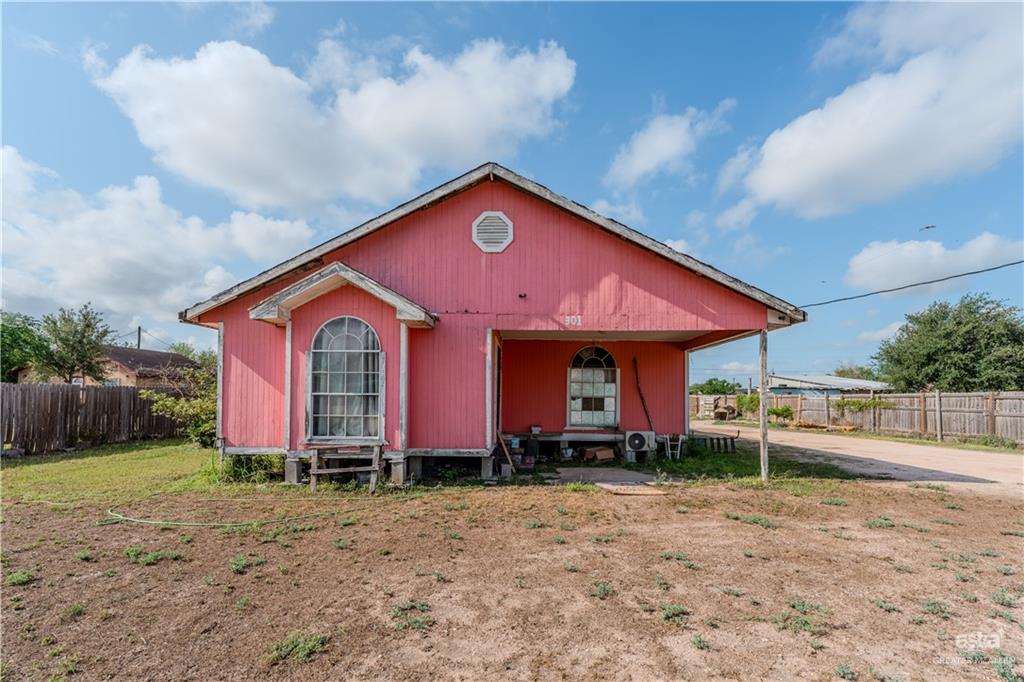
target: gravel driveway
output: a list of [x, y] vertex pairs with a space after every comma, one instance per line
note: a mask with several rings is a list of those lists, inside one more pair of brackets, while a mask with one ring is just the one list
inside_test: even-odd
[[[970, 450], [821, 433], [769, 429], [769, 455], [773, 446], [786, 446], [788, 455], [815, 461], [826, 461], [856, 474], [888, 477], [903, 481], [942, 482], [979, 492], [1024, 499], [1024, 456], [1017, 454]], [[739, 434], [742, 439], [758, 440], [758, 429], [745, 426], [725, 426], [703, 421], [694, 421], [693, 428], [700, 431]]]

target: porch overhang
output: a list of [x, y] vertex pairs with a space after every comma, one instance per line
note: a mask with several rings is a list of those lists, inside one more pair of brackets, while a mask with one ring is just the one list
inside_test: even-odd
[[282, 327], [290, 320], [292, 310], [331, 291], [347, 285], [359, 288], [395, 308], [397, 319], [409, 327], [433, 328], [438, 318], [421, 306], [364, 274], [339, 261], [335, 261], [265, 299], [248, 310], [251, 319], [265, 321]]

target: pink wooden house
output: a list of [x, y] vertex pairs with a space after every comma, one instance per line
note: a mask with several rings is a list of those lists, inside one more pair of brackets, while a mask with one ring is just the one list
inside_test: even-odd
[[313, 448], [334, 445], [381, 445], [398, 480], [424, 457], [482, 457], [488, 465], [499, 434], [523, 434], [539, 426], [542, 438], [566, 442], [621, 441], [625, 432], [687, 433], [688, 352], [806, 320], [802, 310], [568, 199], [497, 164], [488, 163], [182, 312], [181, 320], [219, 330], [218, 434], [226, 454], [276, 453], [299, 456]]

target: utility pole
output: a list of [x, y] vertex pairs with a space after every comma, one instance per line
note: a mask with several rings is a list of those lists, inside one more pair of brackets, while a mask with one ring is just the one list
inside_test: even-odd
[[137, 329], [137, 349], [141, 349], [141, 346], [142, 328], [140, 324]]

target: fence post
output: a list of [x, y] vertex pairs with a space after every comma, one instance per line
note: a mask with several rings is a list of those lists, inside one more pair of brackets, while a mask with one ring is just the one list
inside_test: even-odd
[[936, 408], [935, 406], [936, 416], [936, 434], [938, 443], [943, 441], [943, 422], [942, 415], [941, 392], [936, 389], [935, 394]]
[[922, 391], [919, 395], [919, 432], [922, 437], [927, 436], [927, 415], [926, 394]]
[[996, 415], [995, 411], [996, 401], [996, 392], [989, 392], [987, 399], [987, 433], [990, 435], [996, 435]]
[[874, 390], [872, 388], [869, 392], [869, 400], [871, 405], [870, 426], [871, 432], [875, 432], [878, 431], [876, 421], [877, 413], [877, 409], [874, 402], [875, 394]]
[[797, 398], [796, 423], [798, 427], [802, 420], [802, 394], [797, 393]]
[[825, 423], [826, 429], [830, 428], [831, 424], [830, 403], [830, 397], [828, 392], [824, 393], [825, 415]]

